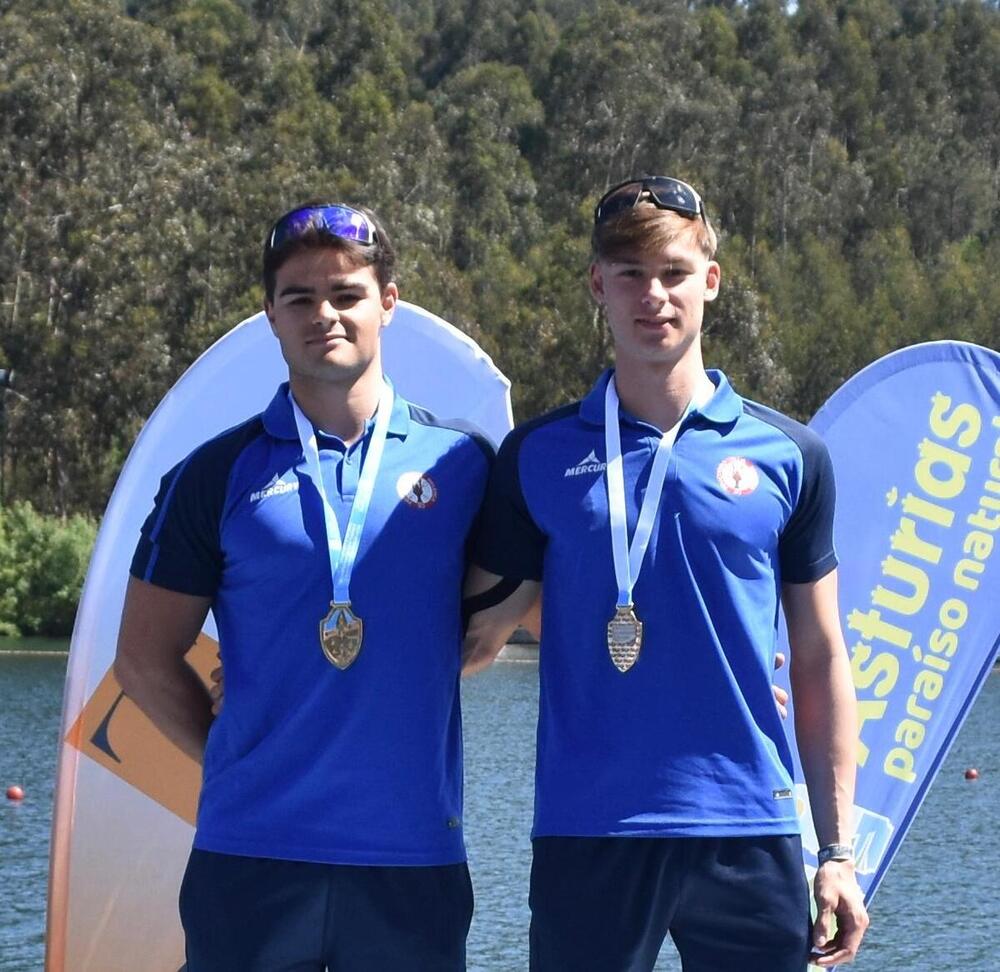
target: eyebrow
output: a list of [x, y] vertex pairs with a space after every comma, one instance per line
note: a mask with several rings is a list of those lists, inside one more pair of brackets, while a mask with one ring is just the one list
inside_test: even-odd
[[673, 258], [662, 262], [658, 261], [647, 261], [640, 259], [622, 259], [610, 261], [613, 265], [629, 268], [643, 268], [649, 266], [659, 269], [665, 267], [673, 269], [689, 269], [693, 264], [693, 262], [684, 257]]
[[[278, 297], [282, 298], [288, 296], [303, 295], [311, 295], [316, 292], [315, 288], [298, 284], [289, 284], [278, 293]], [[328, 290], [334, 293], [353, 289], [361, 285], [356, 282], [345, 281], [334, 283]]]
[[662, 263], [649, 264], [642, 260], [617, 260], [613, 261], [612, 266], [620, 267], [625, 270], [633, 270], [638, 269], [642, 270], [649, 269], [656, 273], [659, 273], [664, 270], [690, 270], [693, 265], [686, 260], [682, 259], [678, 260], [668, 260]]

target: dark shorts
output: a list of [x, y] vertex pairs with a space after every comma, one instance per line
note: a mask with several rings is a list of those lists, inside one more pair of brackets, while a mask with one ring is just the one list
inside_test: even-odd
[[653, 969], [662, 943], [669, 933], [680, 954], [684, 972], [804, 972], [807, 965], [810, 923], [809, 894], [803, 866], [800, 838], [796, 836], [745, 838], [630, 838], [548, 837], [534, 839], [531, 887], [530, 969], [536, 972], [648, 972]]
[[464, 972], [465, 944], [473, 909], [472, 888], [466, 864], [431, 867], [375, 867], [320, 864], [234, 856], [192, 850], [181, 889], [179, 911], [186, 936], [187, 972], [321, 972], [329, 967], [336, 972]]

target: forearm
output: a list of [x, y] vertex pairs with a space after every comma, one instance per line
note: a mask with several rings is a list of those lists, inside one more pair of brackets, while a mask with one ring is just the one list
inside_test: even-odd
[[462, 676], [474, 674], [488, 667], [497, 656], [516, 626], [502, 626], [478, 624], [472, 622], [469, 627], [464, 638], [462, 654]]
[[[835, 845], [853, 846], [853, 811], [857, 737], [855, 697], [846, 650], [830, 656], [826, 664], [807, 665], [792, 682], [799, 754], [808, 789], [812, 815], [819, 848]], [[853, 859], [831, 859], [820, 865], [814, 878], [813, 889], [817, 910], [812, 933], [815, 965], [830, 967], [853, 961], [869, 922], [862, 893], [856, 879]]]
[[463, 645], [462, 664], [462, 676], [474, 674], [488, 667], [494, 661], [517, 628], [522, 628], [539, 640], [541, 629], [541, 600], [540, 595], [518, 620], [513, 619], [518, 610], [510, 611], [498, 618], [490, 616], [488, 612], [480, 612], [473, 615], [467, 628]]
[[830, 844], [850, 844], [853, 838], [853, 812], [856, 766], [857, 731], [855, 694], [846, 652], [825, 653], [796, 664], [793, 650], [792, 681], [796, 737], [800, 759], [807, 786], [816, 834], [821, 847]]
[[[493, 662], [514, 630], [525, 620], [539, 616], [540, 584], [533, 581], [522, 581], [501, 600], [471, 614], [466, 630], [462, 654], [462, 675], [470, 675], [482, 670]], [[478, 598], [486, 592], [499, 589], [498, 585], [513, 586], [514, 581], [507, 582], [498, 576], [474, 566], [470, 568], [466, 582], [464, 595], [467, 599]]]
[[209, 609], [210, 598], [182, 594], [130, 577], [124, 605], [114, 668], [115, 675], [126, 694], [167, 738], [193, 759], [201, 763], [212, 716], [210, 695], [198, 676], [185, 660], [185, 656], [198, 635]]
[[[857, 738], [856, 702], [849, 661], [839, 621], [835, 571], [812, 583], [784, 585], [783, 600], [791, 650], [790, 676], [798, 750], [807, 785], [815, 830], [820, 848], [833, 844], [850, 845], [853, 841], [853, 811]], [[853, 861], [832, 859], [819, 866], [813, 883], [817, 912], [813, 928], [813, 947], [818, 951], [814, 963], [827, 968], [853, 960], [868, 924], [863, 896], [855, 878]]]
[[180, 749], [198, 763], [202, 762], [207, 735], [213, 719], [209, 694], [196, 672], [180, 658], [175, 665], [155, 665], [140, 663], [120, 654], [115, 663], [115, 676], [125, 693], [163, 734]]

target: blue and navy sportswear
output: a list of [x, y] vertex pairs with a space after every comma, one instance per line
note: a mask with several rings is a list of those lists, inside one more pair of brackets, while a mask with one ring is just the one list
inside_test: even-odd
[[[352, 609], [364, 624], [364, 640], [358, 659], [343, 672], [329, 664], [321, 648], [318, 628], [330, 605], [332, 589], [321, 499], [308, 476], [285, 384], [262, 414], [202, 445], [165, 476], [133, 559], [132, 575], [170, 590], [211, 598], [225, 676], [225, 703], [209, 734], [194, 845], [198, 849], [226, 854], [343, 864], [425, 866], [463, 862], [461, 721], [459, 699], [462, 582], [468, 541], [482, 501], [493, 449], [471, 429], [440, 421], [396, 395], [383, 458], [351, 582]], [[348, 447], [333, 435], [317, 434], [325, 485], [343, 531], [374, 424], [370, 421], [363, 438]]]
[[[583, 400], [521, 426], [504, 440], [491, 479], [473, 559], [485, 569], [506, 577], [543, 581], [534, 836], [758, 836], [799, 832], [792, 790], [792, 760], [772, 693], [781, 585], [814, 582], [836, 567], [832, 535], [835, 488], [827, 449], [813, 432], [776, 412], [737, 396], [721, 372], [709, 372], [717, 388], [710, 400], [685, 418], [672, 451], [651, 539], [634, 592], [635, 611], [644, 624], [644, 646], [634, 667], [624, 675], [611, 664], [605, 629], [615, 611], [616, 597], [605, 472], [604, 397], [609, 371]], [[633, 534], [661, 431], [621, 410], [621, 430], [629, 537]]]

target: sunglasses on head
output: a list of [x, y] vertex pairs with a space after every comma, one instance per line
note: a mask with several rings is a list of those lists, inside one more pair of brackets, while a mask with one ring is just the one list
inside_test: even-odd
[[594, 217], [595, 224], [600, 224], [625, 210], [633, 208], [641, 201], [649, 201], [659, 208], [669, 210], [691, 219], [705, 218], [704, 205], [697, 191], [686, 183], [670, 177], [651, 176], [626, 181], [611, 188], [603, 195], [595, 208]]
[[342, 204], [323, 204], [295, 209], [279, 218], [269, 233], [266, 243], [266, 252], [272, 252], [310, 232], [318, 232], [364, 245], [373, 245], [377, 240], [376, 230], [370, 219], [363, 213]]

